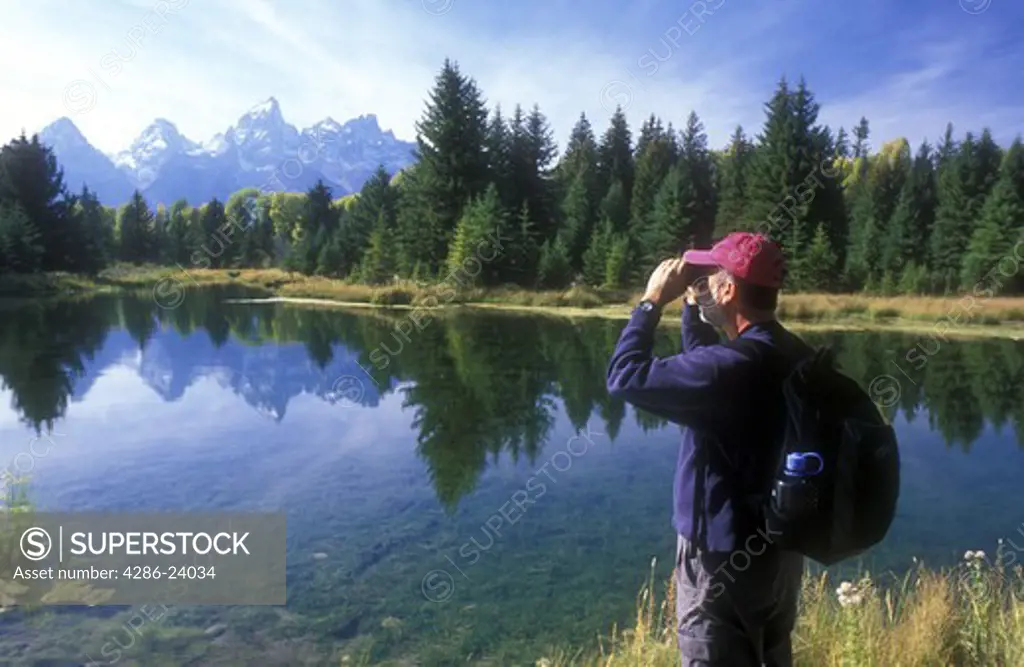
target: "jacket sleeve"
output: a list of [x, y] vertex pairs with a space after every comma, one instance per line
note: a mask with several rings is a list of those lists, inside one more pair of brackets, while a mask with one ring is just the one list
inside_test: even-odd
[[689, 304], [684, 302], [682, 314], [682, 325], [681, 346], [684, 353], [689, 352], [699, 347], [719, 343], [719, 336], [715, 328], [701, 320], [699, 314], [699, 306]]
[[731, 402], [726, 400], [731, 371], [739, 358], [730, 350], [720, 345], [703, 345], [681, 354], [663, 358], [652, 357], [654, 334], [661, 313], [636, 310], [621, 334], [611, 359], [607, 373], [607, 389], [611, 395], [677, 424], [708, 429], [728, 418]]

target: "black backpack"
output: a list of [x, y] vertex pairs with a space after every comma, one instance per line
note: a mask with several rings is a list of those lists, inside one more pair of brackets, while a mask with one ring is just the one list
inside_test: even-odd
[[766, 527], [774, 543], [784, 550], [798, 552], [826, 566], [862, 553], [882, 540], [894, 519], [900, 486], [900, 460], [895, 432], [866, 392], [853, 379], [837, 370], [832, 349], [822, 348], [788, 368], [783, 385], [787, 415], [785, 429], [768, 498], [762, 502]]

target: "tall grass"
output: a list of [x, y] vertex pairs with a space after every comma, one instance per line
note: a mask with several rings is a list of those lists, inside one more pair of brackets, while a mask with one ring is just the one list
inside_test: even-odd
[[[320, 276], [307, 276], [277, 268], [257, 269], [186, 269], [151, 265], [137, 266], [117, 263], [91, 278], [68, 274], [0, 275], [0, 297], [44, 296], [130, 289], [149, 289], [170, 275], [185, 285], [237, 285], [252, 288], [269, 296], [316, 299], [387, 306], [440, 306], [472, 303], [537, 308], [589, 310], [595, 314], [625, 316], [642, 294], [634, 290], [600, 288], [578, 285], [562, 290], [535, 290], [512, 286], [476, 287], [451, 281], [439, 285], [396, 280], [383, 285], [368, 285]], [[845, 322], [868, 324], [930, 326], [947, 319], [955, 329], [974, 325], [1024, 324], [1024, 297], [912, 296], [881, 296], [861, 294], [789, 293], [783, 291], [777, 313], [782, 322], [836, 324]], [[677, 315], [681, 308], [681, 300], [666, 308], [667, 313]]]
[[[805, 577], [801, 595], [799, 619], [793, 636], [796, 667], [1011, 667], [1024, 665], [1024, 570], [989, 561], [979, 552], [969, 552], [960, 567], [936, 571], [918, 565], [903, 578], [885, 586], [866, 575], [858, 582], [844, 582], [834, 589], [827, 574]], [[599, 639], [597, 649], [559, 652], [536, 663], [547, 667], [578, 666], [595, 667], [676, 667], [679, 663], [675, 626], [674, 583], [670, 580], [660, 601], [656, 600], [654, 573], [639, 595], [634, 627], [623, 630], [614, 627], [609, 637]]]

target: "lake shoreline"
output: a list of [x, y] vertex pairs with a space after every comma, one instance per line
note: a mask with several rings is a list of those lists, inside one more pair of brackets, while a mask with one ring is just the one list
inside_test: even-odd
[[[73, 297], [104, 293], [149, 291], [158, 299], [172, 291], [200, 287], [238, 287], [262, 294], [234, 301], [242, 303], [259, 303], [383, 311], [457, 311], [463, 308], [575, 318], [628, 319], [633, 306], [640, 297], [640, 292], [576, 287], [558, 291], [525, 290], [516, 288], [462, 288], [453, 284], [419, 284], [405, 281], [383, 286], [353, 284], [330, 278], [289, 273], [279, 269], [186, 269], [179, 267], [115, 265], [92, 277], [67, 274], [0, 275], [0, 300], [11, 302], [49, 298]], [[782, 294], [778, 314], [781, 321], [794, 331], [886, 331], [950, 338], [989, 337], [1024, 339], [1024, 297], [989, 297], [879, 296], [856, 294]], [[667, 307], [661, 325], [677, 326], [681, 307], [678, 302]]]
[[[572, 319], [591, 318], [627, 321], [630, 317], [632, 305], [624, 304], [591, 308], [564, 306], [530, 306], [514, 304], [470, 302], [437, 307], [415, 306], [406, 304], [390, 305], [305, 297], [269, 297], [259, 298], [230, 299], [228, 303], [251, 304], [276, 304], [344, 309], [404, 312], [408, 311], [449, 312], [467, 309], [512, 313], [522, 313]], [[895, 318], [886, 322], [872, 322], [851, 318], [812, 322], [780, 319], [788, 329], [798, 332], [892, 332], [938, 336], [933, 323]], [[1014, 323], [998, 325], [972, 325], [942, 330], [942, 335], [948, 338], [970, 338], [974, 337], [1024, 339], [1024, 325]], [[659, 323], [660, 326], [679, 327], [679, 313], [669, 310]]]

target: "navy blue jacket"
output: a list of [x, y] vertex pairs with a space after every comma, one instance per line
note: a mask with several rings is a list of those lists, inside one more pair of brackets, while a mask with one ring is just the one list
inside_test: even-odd
[[[813, 350], [776, 321], [750, 325], [739, 336], [743, 339], [758, 339], [781, 354], [775, 354], [759, 345], [753, 350], [741, 349], [731, 342], [721, 342], [714, 328], [700, 320], [698, 306], [684, 304], [682, 322], [682, 353], [662, 359], [651, 355], [660, 312], [635, 310], [620, 336], [608, 368], [606, 385], [611, 395], [681, 426], [682, 442], [675, 475], [673, 524], [680, 535], [710, 551], [734, 551], [762, 526], [752, 496], [768, 493], [787, 414], [781, 388], [786, 369]], [[702, 455], [706, 474], [701, 485], [697, 476]]]

